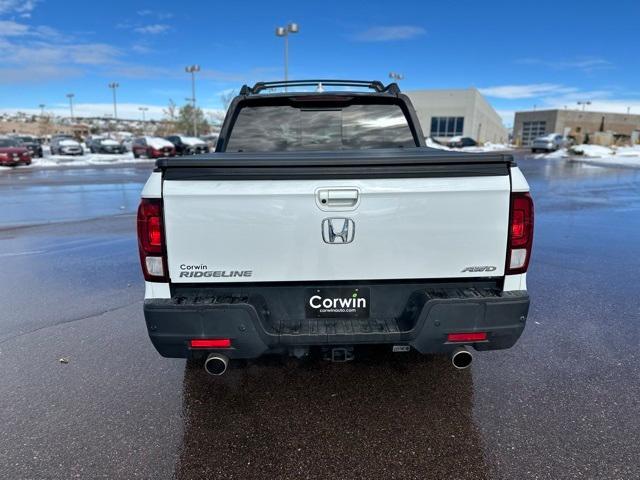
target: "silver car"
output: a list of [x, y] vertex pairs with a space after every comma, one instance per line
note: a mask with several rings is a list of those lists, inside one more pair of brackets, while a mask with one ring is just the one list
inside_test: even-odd
[[534, 154], [540, 151], [548, 152], [555, 151], [566, 146], [568, 141], [560, 134], [553, 133], [540, 137], [536, 138], [531, 145], [531, 149]]
[[52, 138], [50, 145], [51, 155], [83, 155], [84, 152], [82, 146], [72, 136], [68, 136], [56, 136]]

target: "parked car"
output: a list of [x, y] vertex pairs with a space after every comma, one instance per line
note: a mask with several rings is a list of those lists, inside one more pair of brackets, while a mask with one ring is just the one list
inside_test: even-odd
[[32, 158], [36, 157], [43, 158], [43, 150], [41, 142], [38, 138], [32, 136], [26, 135], [17, 135], [15, 137], [21, 145], [28, 149]]
[[130, 152], [132, 151], [132, 147], [134, 139], [135, 138], [125, 138], [122, 142], [122, 144], [125, 149], [125, 151]]
[[536, 138], [531, 145], [531, 149], [532, 153], [536, 153], [540, 151], [548, 152], [555, 151], [566, 146], [567, 146], [568, 142], [562, 134], [553, 133], [540, 137]]
[[470, 147], [477, 146], [477, 142], [473, 139], [469, 137], [455, 136], [448, 139], [447, 146], [451, 148], [457, 148]]
[[20, 143], [17, 139], [6, 137], [0, 137], [0, 166], [16, 166], [21, 164], [30, 166], [32, 159], [28, 149], [20, 144]]
[[50, 144], [51, 155], [83, 155], [84, 152], [82, 147], [79, 142], [75, 140], [73, 136], [67, 135], [59, 135], [53, 137]]
[[[292, 82], [268, 82], [244, 87], [231, 104], [220, 134], [222, 140], [209, 162], [196, 157], [159, 159], [142, 192], [137, 221], [140, 261], [147, 287], [143, 309], [150, 339], [162, 356], [199, 360], [209, 374], [223, 375], [230, 360], [255, 358], [270, 353], [304, 357], [315, 349], [334, 362], [353, 360], [358, 346], [377, 345], [392, 352], [448, 353], [456, 369], [470, 367], [473, 347], [479, 352], [513, 347], [525, 328], [530, 303], [525, 281], [533, 240], [533, 205], [528, 184], [510, 155], [454, 152], [427, 148], [415, 110], [396, 84], [350, 81], [338, 86], [374, 89], [346, 96], [344, 91], [270, 93], [268, 89], [287, 87]], [[298, 81], [293, 84], [316, 86], [316, 81]]]
[[198, 138], [180, 135], [173, 135], [165, 137], [165, 139], [171, 142], [175, 147], [177, 155], [191, 155], [204, 153], [208, 153], [210, 150], [209, 146], [202, 140]]
[[200, 137], [209, 147], [211, 153], [214, 151], [218, 140], [218, 135], [205, 135]]
[[120, 143], [110, 138], [93, 137], [86, 142], [89, 149], [91, 153], [119, 154], [122, 154], [126, 152], [126, 148]]
[[176, 151], [174, 145], [166, 139], [159, 137], [145, 136], [134, 139], [132, 146], [132, 151], [135, 158], [146, 157], [150, 158], [171, 157], [176, 156]]

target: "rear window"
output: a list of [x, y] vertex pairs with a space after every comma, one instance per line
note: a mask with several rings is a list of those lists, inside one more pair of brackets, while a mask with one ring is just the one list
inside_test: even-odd
[[416, 147], [416, 143], [403, 110], [398, 105], [386, 104], [357, 104], [340, 107], [321, 108], [285, 106], [265, 106], [245, 107], [241, 109], [229, 135], [226, 152], [254, 152], [316, 150], [359, 150], [363, 149]]

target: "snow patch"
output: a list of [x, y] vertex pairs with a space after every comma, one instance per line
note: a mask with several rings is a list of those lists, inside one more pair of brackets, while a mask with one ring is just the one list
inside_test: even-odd
[[167, 147], [174, 147], [174, 145], [170, 142], [164, 139], [159, 137], [154, 137], [149, 136], [145, 137], [147, 144], [147, 145], [155, 149], [161, 149]]
[[190, 146], [203, 145], [205, 144], [205, 142], [198, 138], [194, 137], [180, 137], [182, 142], [185, 144]]
[[596, 158], [609, 156], [614, 154], [616, 152], [611, 148], [598, 145], [575, 145], [570, 148], [570, 151], [574, 154], [581, 155], [587, 157]]
[[608, 147], [596, 145], [575, 145], [568, 149], [560, 149], [552, 153], [534, 155], [534, 158], [549, 159], [555, 159], [564, 158], [569, 161], [590, 164], [594, 166], [616, 166], [623, 167], [640, 168], [640, 145], [621, 147]]
[[[509, 145], [503, 144], [495, 144], [487, 141], [484, 145], [479, 145], [471, 147], [451, 148], [436, 142], [430, 138], [426, 138], [426, 146], [432, 148], [449, 151], [454, 151], [472, 153], [477, 153], [513, 150], [514, 147]], [[457, 137], [452, 137], [452, 140]]]

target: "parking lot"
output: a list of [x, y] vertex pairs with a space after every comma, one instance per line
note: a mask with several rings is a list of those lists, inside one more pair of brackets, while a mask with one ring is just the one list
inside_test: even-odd
[[552, 478], [627, 479], [640, 477], [640, 424], [638, 420], [640, 319], [638, 269], [640, 238], [640, 169], [596, 166], [556, 159], [536, 159], [519, 155], [518, 163], [528, 179], [537, 206], [534, 254], [527, 281], [533, 304], [524, 335], [512, 350], [478, 353], [471, 369], [456, 372], [447, 358], [373, 352], [350, 363], [334, 364], [320, 360], [262, 359], [215, 379], [179, 360], [161, 358], [149, 343], [142, 313], [143, 284], [135, 239], [135, 216], [140, 190], [152, 165], [18, 170], [0, 172], [0, 283], [2, 287], [0, 329], [0, 411], [1, 478], [409, 478]]

